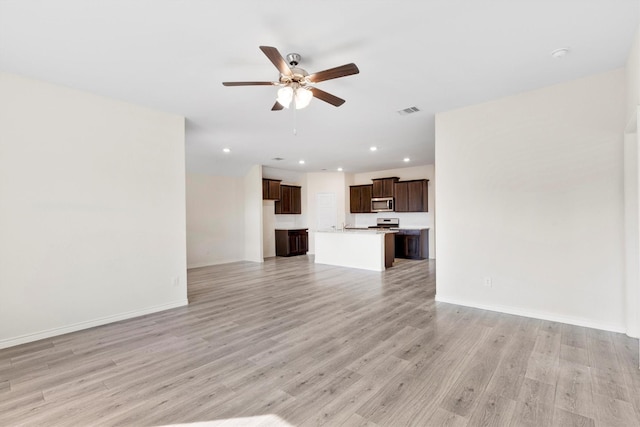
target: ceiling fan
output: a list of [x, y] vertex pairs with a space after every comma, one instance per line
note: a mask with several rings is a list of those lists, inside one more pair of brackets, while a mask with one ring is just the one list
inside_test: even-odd
[[352, 63], [310, 74], [306, 70], [297, 67], [301, 57], [298, 53], [288, 54], [286, 61], [275, 47], [265, 46], [260, 46], [261, 50], [276, 67], [280, 73], [279, 81], [274, 82], [264, 81], [242, 82], [223, 82], [223, 86], [258, 86], [262, 85], [279, 86], [277, 101], [272, 107], [272, 111], [278, 111], [288, 107], [293, 103], [296, 109], [300, 109], [306, 107], [314, 97], [337, 107], [344, 104], [345, 100], [317, 88], [313, 84], [324, 81], [360, 73], [358, 67]]

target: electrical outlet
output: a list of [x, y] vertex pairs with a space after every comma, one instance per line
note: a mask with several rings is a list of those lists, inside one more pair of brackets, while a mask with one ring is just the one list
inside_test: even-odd
[[180, 283], [180, 279], [179, 276], [175, 276], [173, 279], [173, 287], [179, 287]]
[[492, 281], [491, 277], [484, 277], [484, 286], [488, 287], [492, 287]]

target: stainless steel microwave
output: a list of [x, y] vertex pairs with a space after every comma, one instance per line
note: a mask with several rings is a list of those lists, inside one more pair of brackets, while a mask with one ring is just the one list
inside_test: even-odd
[[371, 212], [387, 212], [394, 211], [394, 199], [391, 197], [387, 197], [383, 198], [371, 198]]

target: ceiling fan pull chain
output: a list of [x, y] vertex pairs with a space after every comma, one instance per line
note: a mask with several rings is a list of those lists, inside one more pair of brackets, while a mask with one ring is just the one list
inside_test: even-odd
[[293, 135], [296, 136], [297, 136], [297, 130], [296, 126], [297, 122], [297, 109], [295, 103], [295, 95], [293, 101], [294, 104], [292, 109], [293, 111]]

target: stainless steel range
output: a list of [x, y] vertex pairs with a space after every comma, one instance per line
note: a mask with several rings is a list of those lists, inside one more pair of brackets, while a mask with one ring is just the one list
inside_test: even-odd
[[370, 226], [367, 228], [376, 229], [395, 229], [399, 228], [399, 218], [377, 218], [375, 226]]

